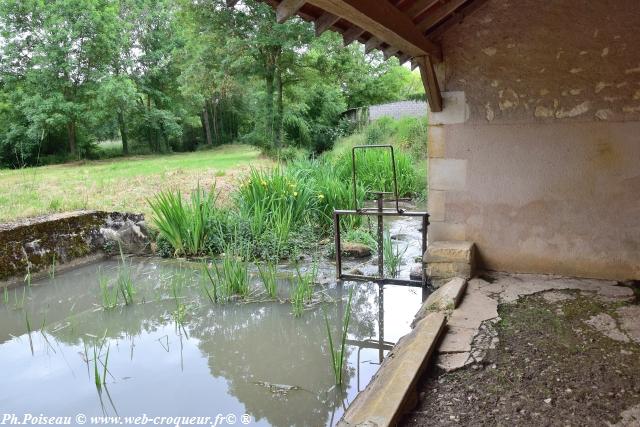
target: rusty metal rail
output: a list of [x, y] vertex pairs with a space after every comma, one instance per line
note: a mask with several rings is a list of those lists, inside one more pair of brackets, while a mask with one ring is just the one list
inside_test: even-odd
[[[364, 146], [353, 146], [352, 151], [352, 170], [353, 199], [354, 210], [334, 210], [334, 234], [336, 253], [336, 278], [339, 280], [373, 282], [381, 284], [389, 284], [422, 287], [426, 286], [428, 281], [423, 268], [421, 280], [390, 278], [384, 276], [384, 216], [398, 216], [421, 217], [421, 234], [422, 254], [426, 253], [427, 239], [427, 231], [429, 223], [429, 213], [409, 211], [400, 208], [399, 202], [410, 200], [398, 198], [397, 176], [394, 149], [392, 145], [366, 145]], [[346, 215], [369, 216], [377, 216], [378, 270], [378, 276], [347, 274], [342, 273], [342, 261], [341, 240], [340, 217]], [[393, 174], [393, 192], [377, 191], [368, 192], [374, 196], [376, 204], [375, 208], [358, 207], [357, 192], [356, 151], [365, 149], [390, 149]], [[394, 202], [395, 208], [389, 208], [384, 207], [384, 202]], [[393, 194], [392, 199], [385, 199], [385, 195]]]

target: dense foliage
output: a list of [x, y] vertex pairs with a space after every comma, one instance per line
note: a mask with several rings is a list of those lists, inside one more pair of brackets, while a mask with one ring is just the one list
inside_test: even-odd
[[[298, 158], [269, 169], [254, 169], [243, 179], [235, 193], [230, 206], [215, 206], [213, 193], [206, 194], [199, 189], [191, 197], [191, 202], [184, 202], [180, 193], [162, 192], [151, 201], [154, 213], [153, 222], [158, 230], [164, 255], [180, 255], [193, 256], [225, 253], [230, 251], [245, 259], [258, 259], [275, 260], [294, 257], [302, 252], [313, 253], [318, 249], [318, 242], [331, 234], [334, 209], [353, 209], [354, 194], [351, 182], [351, 149], [355, 144], [390, 143], [396, 148], [396, 164], [398, 175], [398, 190], [401, 197], [418, 198], [425, 187], [425, 173], [420, 166], [420, 157], [409, 154], [422, 146], [424, 157], [425, 123], [420, 119], [405, 119], [400, 121], [382, 120], [370, 125], [362, 131], [339, 141], [334, 149], [316, 158]], [[360, 207], [372, 197], [368, 192], [392, 189], [392, 164], [387, 150], [366, 150], [355, 161], [361, 164], [355, 194]], [[364, 224], [363, 216], [343, 216], [341, 225], [347, 239], [371, 245], [376, 245]], [[415, 147], [407, 145], [403, 138], [407, 133], [417, 135]], [[198, 245], [187, 243], [193, 241], [202, 242]], [[379, 135], [371, 140], [372, 134]]]
[[421, 90], [418, 77], [392, 60], [385, 62], [375, 54], [365, 56], [357, 43], [344, 49], [340, 37], [331, 31], [316, 39], [311, 25], [296, 18], [276, 25], [272, 8], [261, 2], [246, 0], [230, 10], [223, 0], [211, 0], [206, 2], [161, 0], [0, 0], [0, 167], [16, 167], [104, 155], [101, 141], [118, 140], [123, 148], [116, 154], [196, 150], [196, 147], [243, 141], [274, 151], [286, 146], [302, 147], [318, 153], [329, 148], [346, 127], [340, 125], [340, 113], [349, 108], [405, 98]]

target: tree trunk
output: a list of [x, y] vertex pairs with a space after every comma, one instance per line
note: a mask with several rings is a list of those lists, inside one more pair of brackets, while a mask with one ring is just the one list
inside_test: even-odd
[[[155, 145], [153, 136], [151, 123], [148, 123], [147, 127], [147, 131], [148, 143], [151, 150], [153, 152], [157, 151]], [[150, 95], [148, 95], [147, 100], [147, 113], [150, 117], [151, 107], [151, 102]]]
[[123, 112], [119, 111], [117, 116], [121, 139], [122, 141], [122, 149], [123, 155], [128, 155], [129, 153], [128, 139], [126, 125]]
[[69, 121], [67, 125], [68, 137], [69, 152], [74, 158], [77, 154], [76, 133], [76, 127], [74, 119], [73, 121]]
[[210, 102], [212, 114], [213, 133], [215, 138], [215, 141], [216, 145], [220, 145], [221, 143], [219, 130], [218, 125], [218, 120], [219, 122], [217, 111], [217, 104], [214, 99]]
[[274, 141], [276, 150], [280, 149], [282, 141], [283, 108], [283, 94], [282, 73], [281, 69], [278, 65], [275, 77], [275, 81], [277, 92], [277, 99], [275, 119], [274, 128]]
[[205, 105], [202, 111], [201, 118], [204, 132], [205, 136], [206, 144], [210, 146], [212, 145], [211, 133], [208, 114], [207, 110]]
[[267, 138], [273, 142], [274, 108], [273, 102], [274, 90], [275, 64], [267, 57], [265, 69], [266, 97], [266, 108], [265, 129]]

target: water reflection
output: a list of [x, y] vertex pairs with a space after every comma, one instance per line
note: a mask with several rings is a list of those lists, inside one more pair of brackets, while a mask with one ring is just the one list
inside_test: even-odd
[[[330, 286], [324, 292], [334, 301], [323, 304], [335, 337], [339, 336], [347, 291], [355, 286], [349, 330], [344, 393], [334, 386], [323, 310], [318, 306], [305, 312], [301, 318], [292, 318], [290, 305], [279, 302], [213, 305], [200, 296], [198, 272], [183, 266], [156, 260], [139, 260], [134, 263], [138, 291], [135, 305], [105, 312], [98, 304], [97, 268], [108, 272], [116, 268], [115, 263], [87, 266], [29, 288], [24, 309], [3, 304], [0, 308], [0, 364], [3, 368], [0, 407], [14, 413], [39, 412], [52, 415], [91, 414], [174, 416], [214, 416], [218, 413], [250, 414], [258, 425], [327, 425], [336, 423], [349, 402], [364, 388], [395, 341], [406, 333], [421, 300], [420, 289], [349, 283]], [[169, 296], [168, 279], [177, 273], [185, 283], [182, 301], [187, 308], [184, 325], [177, 325], [174, 320], [175, 301]], [[98, 391], [94, 382], [92, 347], [100, 345], [110, 349], [105, 387]], [[32, 357], [25, 325], [25, 311], [32, 320], [31, 342], [34, 350]]]

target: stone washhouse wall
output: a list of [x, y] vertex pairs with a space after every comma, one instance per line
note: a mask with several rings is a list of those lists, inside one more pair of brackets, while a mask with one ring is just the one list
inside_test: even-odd
[[444, 65], [437, 70], [446, 104], [443, 112], [430, 114], [429, 147], [429, 211], [431, 215], [430, 241], [475, 241], [479, 265], [489, 269], [517, 272], [535, 272], [620, 280], [640, 278], [640, 30], [640, 4], [635, 0], [608, 2], [557, 0], [552, 2], [491, 0], [443, 36]]
[[0, 225], [0, 282], [13, 278], [26, 276], [27, 272], [33, 273], [50, 269], [55, 260], [57, 266], [104, 251], [118, 252], [118, 243], [126, 253], [145, 253], [150, 249], [143, 214], [137, 214], [95, 211], [81, 211], [44, 216], [8, 224]]

